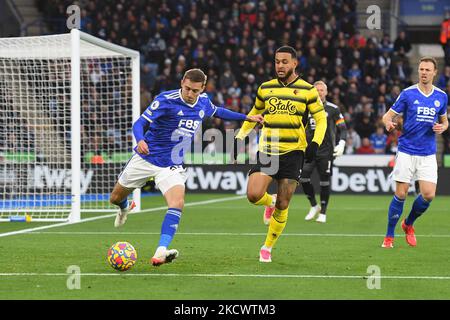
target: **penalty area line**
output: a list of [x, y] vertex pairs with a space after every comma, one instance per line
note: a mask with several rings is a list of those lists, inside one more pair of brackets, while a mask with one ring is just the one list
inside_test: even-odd
[[[32, 234], [69, 235], [160, 235], [160, 232], [124, 232], [80, 231], [57, 231], [41, 232], [37, 231]], [[343, 234], [335, 233], [287, 233], [282, 235], [285, 237], [384, 237], [385, 234]], [[219, 232], [179, 232], [176, 236], [250, 236], [266, 236], [268, 233], [241, 233]], [[417, 237], [424, 238], [450, 238], [450, 234], [446, 235], [444, 234], [440, 235], [426, 234], [416, 234]]]
[[[165, 274], [147, 273], [80, 273], [79, 276], [92, 277], [170, 277], [189, 277], [212, 278], [231, 278], [235, 277], [242, 278], [285, 278], [289, 279], [293, 278], [306, 279], [360, 279], [365, 280], [369, 278], [401, 280], [450, 280], [450, 276], [412, 276], [390, 275], [384, 276], [362, 275], [323, 275], [301, 274], [191, 274], [169, 273]], [[0, 273], [0, 277], [27, 277], [31, 276], [56, 277], [66, 277], [74, 274], [72, 273]]]
[[[42, 230], [78, 224], [103, 219], [114, 217], [116, 216], [115, 212], [114, 214], [103, 215], [95, 217], [87, 218], [73, 223], [67, 222], [59, 223], [38, 227], [3, 233], [0, 234], [0, 238], [10, 236], [21, 234], [30, 233]], [[208, 204], [236, 200], [246, 198], [245, 194], [240, 196], [237, 196], [221, 198], [202, 201], [193, 202], [187, 203], [183, 206], [186, 207], [195, 206]], [[167, 210], [167, 206], [158, 207], [142, 210], [138, 212], [130, 212], [130, 214], [138, 214], [159, 211], [163, 210]]]

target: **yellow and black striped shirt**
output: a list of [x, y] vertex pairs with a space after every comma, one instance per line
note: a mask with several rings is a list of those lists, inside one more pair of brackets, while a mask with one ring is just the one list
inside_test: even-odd
[[[305, 130], [306, 121], [309, 112], [316, 121], [316, 129], [314, 135], [313, 141], [320, 145], [325, 135], [327, 124], [326, 114], [322, 103], [314, 86], [298, 77], [293, 81], [285, 85], [277, 79], [273, 79], [262, 84], [258, 89], [254, 106], [248, 115], [264, 114], [264, 123], [259, 141], [259, 151], [268, 154], [275, 155], [279, 155], [296, 150], [305, 150], [307, 145]], [[245, 121], [237, 136], [238, 139], [244, 139], [252, 130], [256, 124], [251, 122]]]

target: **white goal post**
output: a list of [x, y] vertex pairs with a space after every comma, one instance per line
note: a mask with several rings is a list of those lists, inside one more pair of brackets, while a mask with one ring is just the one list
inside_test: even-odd
[[[119, 174], [129, 157], [135, 144], [132, 134], [132, 123], [140, 117], [140, 56], [139, 52], [102, 40], [74, 29], [68, 34], [32, 37], [0, 38], [0, 221], [19, 221], [27, 217], [34, 221], [63, 221], [76, 222], [81, 219], [81, 212], [110, 212], [118, 210], [109, 204], [109, 195]], [[135, 189], [133, 198], [140, 211], [140, 189]]]

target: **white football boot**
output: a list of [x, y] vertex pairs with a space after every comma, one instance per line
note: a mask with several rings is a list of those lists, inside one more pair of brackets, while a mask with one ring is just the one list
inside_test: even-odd
[[159, 266], [165, 263], [169, 263], [171, 262], [178, 257], [179, 253], [176, 249], [172, 249], [168, 250], [164, 247], [160, 246], [162, 247], [158, 247], [154, 255], [151, 259], [151, 262], [153, 266]]
[[310, 208], [309, 212], [306, 216], [305, 219], [306, 221], [310, 221], [310, 220], [314, 219], [318, 212], [319, 213], [321, 209], [321, 208], [318, 204], [315, 206]]
[[326, 223], [326, 214], [323, 214], [321, 212], [315, 221], [321, 223]]
[[131, 201], [129, 206], [125, 209], [120, 209], [118, 210], [114, 224], [114, 225], [116, 228], [120, 227], [125, 224], [126, 220], [127, 220], [127, 216], [136, 206], [134, 201]]

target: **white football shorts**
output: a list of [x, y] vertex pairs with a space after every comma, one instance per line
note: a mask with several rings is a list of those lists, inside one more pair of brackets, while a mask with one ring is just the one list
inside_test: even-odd
[[436, 155], [422, 156], [415, 156], [407, 154], [402, 152], [398, 152], [396, 156], [395, 165], [393, 170], [392, 177], [394, 181], [409, 183], [414, 180], [425, 181], [431, 182], [437, 184], [438, 177], [437, 170], [438, 172], [437, 164]]
[[183, 166], [179, 165], [168, 167], [159, 167], [148, 162], [138, 155], [134, 153], [118, 177], [118, 183], [124, 187], [130, 189], [140, 188], [144, 186], [149, 179], [149, 178], [154, 177], [156, 186], [161, 192], [164, 195], [168, 190], [177, 185], [182, 185], [184, 186], [187, 179], [187, 174]]

